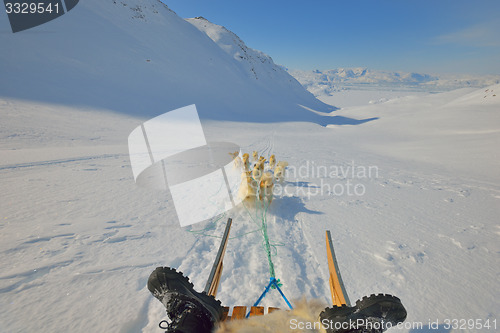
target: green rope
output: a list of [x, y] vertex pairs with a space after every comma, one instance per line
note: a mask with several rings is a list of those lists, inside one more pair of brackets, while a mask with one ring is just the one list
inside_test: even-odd
[[[243, 201], [243, 206], [248, 214], [252, 222], [257, 225], [258, 229], [251, 231], [229, 238], [230, 239], [240, 238], [246, 235], [257, 232], [261, 232], [263, 239], [262, 245], [266, 253], [269, 269], [270, 277], [275, 279], [279, 287], [283, 286], [279, 279], [276, 279], [274, 264], [272, 260], [273, 253], [277, 256], [277, 247], [286, 245], [281, 243], [271, 243], [268, 235], [267, 212], [269, 205], [264, 201], [261, 202], [257, 200], [260, 188], [257, 188], [255, 203], [255, 218]], [[215, 229], [215, 224], [227, 215], [224, 213], [214, 220], [210, 221], [208, 226], [206, 228], [198, 230], [186, 230], [189, 232], [198, 235], [216, 238], [222, 238], [222, 237], [206, 233], [207, 231]], [[272, 289], [276, 288], [273, 284]]]
[[[259, 231], [263, 232], [263, 223], [267, 231], [267, 219], [263, 222], [263, 218], [267, 215], [262, 214], [258, 222], [253, 218], [252, 214], [246, 205], [243, 202], [243, 206], [248, 214], [253, 223], [257, 225], [258, 229], [248, 233], [251, 233]], [[280, 246], [285, 246], [285, 244], [283, 243], [270, 243], [270, 249], [273, 250], [273, 255], [277, 255], [277, 247]], [[263, 238], [263, 241], [262, 245], [264, 249], [266, 248], [265, 244], [265, 240]], [[256, 207], [256, 215], [258, 215], [259, 211]], [[257, 201], [255, 205], [259, 204]], [[267, 209], [266, 207], [266, 211], [267, 213]]]
[[[271, 244], [268, 234], [267, 212], [269, 205], [268, 203], [267, 206], [265, 201], [262, 201], [262, 208], [260, 204], [258, 207], [264, 209], [260, 209], [261, 213], [261, 221], [262, 223], [261, 228], [263, 239], [263, 244], [266, 254], [268, 262], [270, 277], [275, 279], [279, 287], [283, 286], [278, 278], [277, 280], [275, 274], [274, 262], [273, 264], [271, 249], [274, 249], [276, 254], [277, 252], [276, 246], [280, 246], [277, 244]], [[273, 286], [271, 287], [274, 289], [277, 287]]]
[[222, 214], [214, 219], [215, 220], [210, 220], [207, 227], [199, 230], [185, 230], [188, 232], [198, 235], [203, 235], [211, 237], [219, 238], [223, 238], [222, 237], [210, 235], [205, 233], [205, 232], [210, 230], [214, 230], [216, 226], [216, 223], [225, 217], [225, 213]]

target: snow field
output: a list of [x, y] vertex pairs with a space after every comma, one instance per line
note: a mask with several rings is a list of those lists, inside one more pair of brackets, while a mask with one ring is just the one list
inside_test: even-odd
[[[212, 23], [181, 19], [159, 2], [147, 0], [107, 1], [87, 0], [62, 18], [22, 35], [1, 35], [6, 52], [1, 53], [0, 113], [0, 331], [89, 332], [159, 332], [158, 322], [166, 317], [163, 306], [149, 294], [145, 284], [150, 273], [157, 266], [174, 266], [189, 276], [198, 290], [204, 289], [228, 215], [234, 219], [218, 296], [225, 305], [252, 305], [268, 283], [269, 273], [261, 236], [249, 212], [240, 206], [219, 221], [180, 229], [170, 194], [141, 188], [134, 184], [126, 140], [132, 130], [151, 117], [195, 102], [202, 116], [204, 132], [209, 141], [229, 141], [268, 157], [273, 154], [297, 169], [307, 165], [330, 168], [377, 167], [377, 175], [366, 176], [311, 172], [285, 179], [287, 193], [275, 197], [267, 215], [271, 243], [278, 244], [273, 261], [285, 295], [292, 300], [303, 296], [329, 303], [324, 230], [331, 230], [337, 257], [351, 302], [371, 293], [389, 293], [399, 296], [409, 311], [408, 322], [422, 322], [428, 331], [429, 319], [444, 324], [446, 319], [498, 320], [500, 305], [498, 298], [500, 183], [498, 147], [500, 143], [499, 85], [430, 95], [377, 92], [376, 96], [350, 92], [342, 109], [321, 117], [306, 110], [328, 112], [337, 108], [317, 101], [267, 56], [245, 46], [236, 35]], [[365, 188], [363, 195], [336, 194], [335, 189], [346, 188], [348, 182]], [[278, 293], [272, 290], [262, 305], [286, 307]], [[343, 99], [336, 95], [324, 102], [334, 103]], [[203, 234], [191, 232], [207, 228]]]
[[[331, 230], [337, 256], [351, 302], [371, 293], [390, 293], [399, 296], [409, 311], [408, 322], [443, 321], [448, 318], [489, 319], [498, 318], [498, 248], [499, 226], [497, 222], [500, 190], [495, 177], [446, 164], [448, 160], [424, 161], [390, 150], [403, 142], [411, 146], [419, 140], [433, 140], [434, 155], [441, 151], [439, 131], [429, 137], [427, 132], [419, 136], [400, 114], [414, 115], [416, 129], [424, 119], [433, 125], [433, 115], [450, 111], [440, 106], [452, 103], [448, 94], [398, 104], [397, 109], [386, 103], [365, 108], [342, 110], [357, 117], [376, 113], [378, 119], [361, 125], [326, 128], [307, 123], [254, 124], [250, 123], [204, 122], [205, 135], [213, 140], [224, 139], [239, 144], [244, 151], [258, 150], [264, 156], [274, 155], [296, 167], [309, 165], [343, 168], [376, 166], [379, 173], [371, 177], [313, 172], [286, 179], [287, 193], [274, 199], [267, 216], [270, 241], [279, 245], [273, 258], [277, 276], [283, 283], [283, 290], [289, 299], [312, 298], [329, 302], [324, 231]], [[147, 292], [146, 282], [150, 272], [158, 265], [175, 266], [190, 277], [197, 289], [203, 289], [221, 239], [193, 233], [179, 227], [169, 194], [136, 187], [134, 183], [126, 148], [127, 133], [144, 120], [98, 111], [65, 108], [4, 99], [2, 103], [3, 145], [1, 152], [1, 235], [2, 267], [0, 276], [1, 306], [0, 322], [5, 332], [43, 328], [44, 332], [87, 331], [157, 332], [157, 322], [166, 317], [161, 304]], [[252, 305], [268, 282], [269, 273], [261, 236], [255, 231], [256, 226], [245, 209], [241, 207], [229, 214], [234, 220], [218, 296], [225, 305]], [[328, 193], [335, 184], [345, 185], [348, 180], [365, 188], [364, 196]], [[224, 223], [193, 225], [192, 230], [208, 229], [204, 234], [222, 237]], [[491, 119], [490, 127], [494, 129], [496, 113], [490, 110], [497, 107], [471, 103], [472, 107]], [[264, 300], [263, 306], [285, 306], [277, 292], [271, 292]], [[479, 147], [489, 147], [492, 133], [478, 134]], [[492, 169], [497, 161], [491, 153], [480, 161], [486, 169]], [[51, 126], [62, 130], [58, 135], [33, 135]], [[89, 127], [103, 133], [97, 140]], [[458, 98], [468, 92], [455, 92], [452, 98]], [[400, 135], [396, 141], [390, 139], [395, 130]], [[419, 109], [423, 103], [436, 111]], [[19, 110], [29, 121], [19, 121]], [[466, 157], [471, 151], [457, 147]]]

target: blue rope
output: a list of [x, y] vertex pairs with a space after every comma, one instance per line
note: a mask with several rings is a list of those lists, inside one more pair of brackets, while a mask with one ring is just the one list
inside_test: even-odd
[[[257, 306], [266, 295], [272, 287], [277, 289], [284, 300], [290, 309], [293, 310], [293, 308], [291, 304], [286, 297], [280, 288], [278, 284], [278, 280], [275, 279], [277, 278], [271, 277], [269, 283], [262, 294], [254, 304], [253, 307]], [[246, 318], [248, 318], [250, 314], [251, 311], [249, 311], [246, 316]]]

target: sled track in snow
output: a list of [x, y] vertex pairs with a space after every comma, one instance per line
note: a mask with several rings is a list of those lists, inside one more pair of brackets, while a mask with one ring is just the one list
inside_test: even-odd
[[60, 164], [70, 163], [84, 161], [113, 158], [129, 156], [125, 154], [105, 154], [103, 155], [88, 156], [82, 157], [78, 157], [67, 159], [62, 159], [50, 160], [35, 162], [31, 162], [15, 164], [5, 165], [0, 165], [0, 170], [4, 170], [15, 169], [36, 167], [45, 166], [50, 166]]
[[274, 155], [274, 134], [270, 134], [261, 138], [261, 139], [255, 142], [248, 146], [244, 147], [242, 147], [243, 153], [247, 153], [251, 154], [254, 150], [258, 151], [259, 155], [264, 156], [267, 160], [273, 153]]
[[[297, 299], [303, 296], [309, 298], [322, 299], [326, 295], [323, 290], [327, 283], [324, 278], [328, 276], [323, 269], [321, 264], [313, 250], [311, 243], [307, 236], [308, 231], [300, 220], [295, 219], [294, 221], [284, 219], [275, 215], [273, 219], [274, 229], [276, 229], [270, 237], [276, 239], [279, 235], [283, 235], [281, 240], [284, 244], [284, 249], [278, 249], [278, 254], [275, 258], [278, 272], [281, 268], [293, 266], [289, 270], [296, 271], [295, 276], [291, 279], [285, 275], [281, 276], [285, 287], [287, 286], [293, 288], [298, 294], [289, 295], [293, 299]], [[280, 254], [280, 251], [290, 253], [293, 262], [286, 262]]]

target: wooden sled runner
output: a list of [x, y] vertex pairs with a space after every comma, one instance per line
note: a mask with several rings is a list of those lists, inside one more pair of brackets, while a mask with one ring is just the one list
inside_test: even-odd
[[326, 240], [327, 254], [329, 270], [329, 283], [331, 292], [332, 300], [332, 304], [339, 307], [343, 305], [351, 306], [344, 284], [342, 280], [338, 264], [336, 258], [330, 231], [326, 231]]
[[[329, 282], [333, 305], [340, 306], [345, 305], [350, 306], [350, 302], [342, 280], [338, 264], [335, 255], [333, 244], [331, 237], [330, 231], [326, 231], [326, 244], [329, 273]], [[223, 261], [232, 221], [229, 217], [221, 243], [204, 291], [209, 295], [216, 297], [217, 291], [220, 284], [220, 279], [223, 268]], [[266, 314], [265, 308], [261, 306], [251, 306], [248, 314], [246, 306], [234, 306], [231, 313], [230, 307], [223, 307], [223, 316], [222, 321], [231, 320], [243, 319], [249, 316], [258, 316]], [[268, 307], [267, 314], [280, 309], [275, 307]]]

